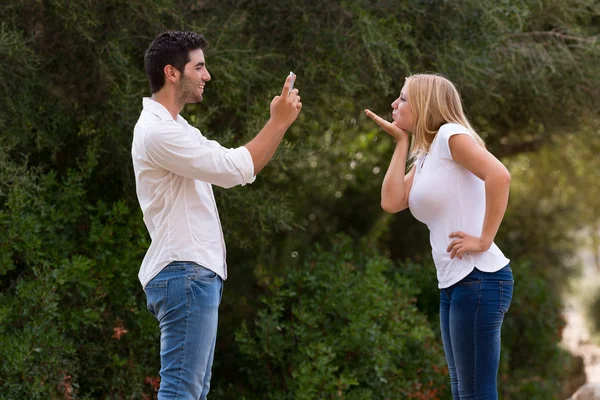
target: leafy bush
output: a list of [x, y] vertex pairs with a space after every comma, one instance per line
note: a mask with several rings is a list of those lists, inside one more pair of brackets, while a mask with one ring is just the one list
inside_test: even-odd
[[390, 278], [395, 267], [387, 258], [365, 256], [354, 248], [351, 240], [341, 237], [330, 252], [318, 247], [304, 262], [287, 267], [280, 278], [271, 286], [272, 293], [264, 299], [264, 308], [260, 310], [252, 324], [244, 324], [236, 336], [244, 362], [250, 390], [247, 399], [288, 399], [437, 399], [444, 392], [447, 379], [443, 352], [422, 314], [415, 308], [414, 287], [411, 281], [401, 278]]
[[[121, 201], [110, 206], [100, 202], [93, 206], [85, 201], [86, 174], [81, 171], [71, 171], [61, 179], [55, 173], [14, 175], [12, 181], [4, 181], [5, 210], [0, 211], [0, 224], [6, 233], [0, 239], [2, 262], [0, 266], [0, 360], [0, 397], [4, 399], [92, 398], [119, 399], [134, 393], [140, 398], [145, 391], [150, 396], [155, 389], [147, 383], [158, 370], [158, 335], [156, 323], [145, 309], [145, 299], [137, 278], [137, 265], [141, 256], [141, 217], [132, 212]], [[5, 162], [0, 169], [4, 171], [19, 168]]]
[[[154, 396], [158, 363], [158, 325], [145, 310], [145, 300], [136, 276], [148, 240], [136, 202], [130, 151], [132, 128], [139, 114], [141, 97], [150, 95], [143, 71], [143, 53], [154, 36], [165, 29], [189, 29], [204, 33], [211, 43], [206, 52], [213, 78], [205, 104], [187, 107], [184, 116], [211, 138], [234, 147], [253, 137], [268, 118], [268, 105], [290, 68], [296, 72], [305, 107], [271, 164], [250, 188], [216, 191], [232, 270], [223, 306], [215, 368], [215, 397], [230, 391], [253, 397], [262, 395], [254, 363], [271, 372], [244, 342], [254, 341], [270, 349], [274, 346], [288, 358], [274, 360], [281, 381], [266, 393], [283, 393], [285, 384], [301, 392], [290, 373], [294, 372], [311, 391], [333, 392], [319, 376], [337, 378], [343, 395], [365, 398], [396, 390], [424, 397], [440, 353], [437, 335], [437, 291], [432, 270], [422, 261], [427, 253], [426, 229], [408, 216], [382, 218], [378, 203], [381, 180], [393, 148], [392, 142], [361, 111], [366, 107], [385, 113], [408, 73], [434, 71], [446, 74], [461, 88], [469, 114], [495, 154], [507, 156], [538, 150], [555, 135], [583, 134], [580, 146], [561, 141], [534, 164], [526, 153], [512, 165], [515, 211], [508, 210], [505, 241], [512, 254], [526, 254], [540, 266], [532, 276], [564, 277], [566, 255], [574, 246], [570, 228], [599, 219], [590, 199], [600, 198], [591, 180], [597, 146], [589, 146], [598, 129], [580, 130], [598, 116], [598, 58], [598, 4], [585, 0], [505, 2], [486, 0], [462, 2], [410, 1], [401, 3], [368, 1], [291, 3], [283, 10], [279, 2], [138, 0], [42, 2], [11, 0], [3, 8], [0, 37], [0, 131], [0, 396], [7, 399], [90, 398], [141, 398]], [[282, 274], [265, 259], [313, 243], [326, 243], [340, 231], [371, 244], [393, 259], [410, 258], [418, 262], [395, 270], [385, 259], [318, 251], [313, 260], [324, 271], [293, 269]], [[529, 363], [529, 371], [514, 364], [511, 394], [516, 394], [528, 379], [543, 379], [553, 387], [562, 375], [555, 337], [549, 336], [527, 349], [515, 342], [506, 348], [512, 356], [521, 351], [551, 364]], [[524, 318], [518, 329], [555, 329], [558, 303], [547, 299], [556, 287], [541, 285], [533, 301], [522, 306], [536, 321], [535, 307], [542, 307], [552, 318], [534, 323]], [[258, 333], [270, 330], [269, 318], [283, 322], [287, 330], [275, 333], [302, 343], [263, 343]], [[233, 333], [244, 319], [257, 321], [237, 334], [244, 357], [228, 362], [237, 355]], [[270, 290], [260, 315], [254, 315], [261, 282]], [[334, 333], [302, 332], [314, 316], [315, 324]], [[308, 309], [319, 313], [318, 298], [329, 315], [306, 315]], [[340, 359], [355, 351], [367, 362]], [[366, 342], [350, 347], [350, 332]], [[409, 298], [417, 297], [416, 308], [432, 318], [426, 323]], [[311, 282], [309, 276], [331, 278], [324, 282]], [[303, 296], [304, 285], [319, 297]], [[374, 293], [359, 293], [380, 282]], [[334, 294], [338, 309], [323, 292]], [[283, 366], [298, 365], [292, 372], [283, 371]], [[241, 369], [248, 381], [236, 380]], [[312, 371], [307, 359], [319, 361]], [[396, 318], [379, 318], [377, 311]]]

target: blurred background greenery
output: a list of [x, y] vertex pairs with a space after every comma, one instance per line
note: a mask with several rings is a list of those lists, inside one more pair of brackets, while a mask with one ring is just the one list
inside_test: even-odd
[[[449, 399], [448, 378], [438, 330], [438, 294], [426, 228], [407, 212], [387, 216], [379, 207], [381, 182], [393, 150], [392, 141], [361, 113], [367, 107], [389, 118], [390, 107], [408, 74], [433, 71], [448, 76], [460, 88], [468, 114], [494, 154], [501, 158], [512, 174], [510, 206], [496, 241], [512, 261], [517, 287], [504, 328], [499, 387], [502, 399], [562, 400], [582, 378], [581, 362], [560, 346], [563, 327], [563, 295], [580, 273], [579, 249], [592, 249], [599, 269], [600, 215], [600, 115], [600, 51], [597, 41], [600, 25], [599, 0], [347, 0], [274, 1], [262, 0], [6, 0], [0, 7], [0, 227], [0, 399], [154, 399], [159, 378], [158, 325], [147, 310], [137, 271], [149, 242], [136, 198], [130, 154], [133, 127], [141, 109], [141, 98], [150, 93], [143, 69], [143, 53], [156, 33], [169, 29], [202, 32], [211, 43], [205, 53], [211, 77], [203, 104], [185, 108], [184, 116], [210, 138], [232, 147], [247, 142], [268, 119], [268, 105], [290, 70], [295, 72], [304, 107], [273, 161], [251, 187], [215, 190], [226, 237], [230, 272], [222, 303], [211, 399]], [[591, 321], [600, 329], [600, 300], [589, 300]]]

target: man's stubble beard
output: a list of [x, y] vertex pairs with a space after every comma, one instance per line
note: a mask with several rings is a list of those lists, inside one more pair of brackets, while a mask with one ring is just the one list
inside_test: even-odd
[[203, 99], [202, 95], [199, 97], [196, 95], [197, 87], [191, 80], [184, 75], [182, 76], [176, 96], [176, 100], [180, 105], [200, 103]]

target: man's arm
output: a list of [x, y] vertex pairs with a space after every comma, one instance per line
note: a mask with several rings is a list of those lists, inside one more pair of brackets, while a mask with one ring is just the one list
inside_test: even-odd
[[271, 160], [285, 133], [289, 127], [296, 119], [302, 107], [297, 89], [293, 89], [288, 95], [292, 77], [288, 76], [283, 87], [281, 95], [275, 97], [272, 101], [270, 107], [270, 113], [271, 117], [259, 133], [250, 142], [245, 145], [251, 155], [254, 166], [254, 175], [257, 175], [266, 165]]
[[253, 164], [249, 152], [243, 146], [235, 149], [229, 149], [219, 146], [209, 146], [198, 138], [193, 132], [187, 131], [178, 124], [172, 121], [163, 121], [150, 128], [145, 137], [145, 145], [149, 161], [163, 169], [184, 177], [207, 182], [225, 188], [250, 183], [254, 181]]
[[197, 136], [187, 131], [178, 124], [172, 121], [163, 121], [150, 128], [145, 138], [145, 143], [149, 160], [161, 168], [181, 176], [207, 182], [225, 188], [252, 183], [256, 174], [269, 162], [281, 141], [285, 132], [297, 117], [302, 107], [297, 89], [287, 95], [291, 82], [289, 76], [284, 86], [281, 96], [276, 96], [271, 103], [270, 110], [271, 118], [259, 133], [247, 145], [234, 149], [228, 149], [221, 146], [216, 142], [205, 139], [199, 140]]

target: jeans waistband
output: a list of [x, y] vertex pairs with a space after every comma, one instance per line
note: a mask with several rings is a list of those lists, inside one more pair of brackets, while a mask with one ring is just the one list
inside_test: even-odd
[[513, 280], [512, 270], [509, 263], [508, 265], [499, 270], [495, 272], [485, 272], [480, 270], [475, 267], [471, 273], [464, 278], [465, 279], [490, 280], [505, 281], [509, 281]]

